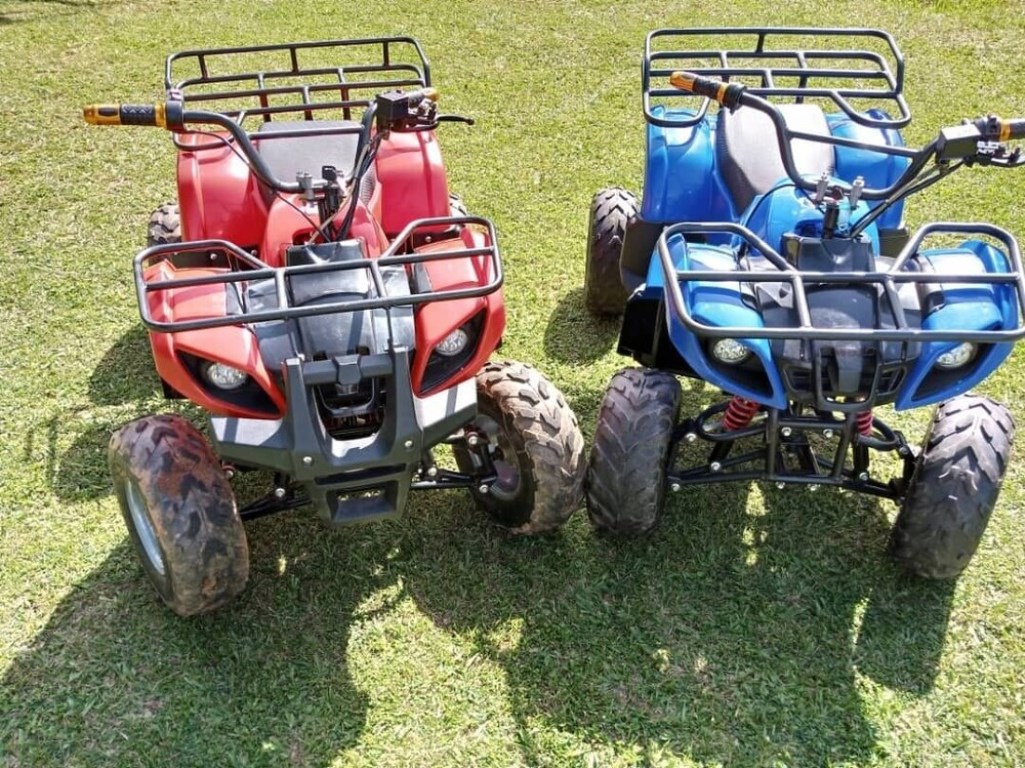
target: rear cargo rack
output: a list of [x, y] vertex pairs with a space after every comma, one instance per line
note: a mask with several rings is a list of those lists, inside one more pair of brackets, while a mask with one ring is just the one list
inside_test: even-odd
[[[169, 99], [185, 101], [186, 109], [216, 112], [235, 120], [239, 125], [270, 122], [275, 119], [288, 121], [341, 120], [350, 123], [357, 122], [378, 92], [424, 88], [431, 84], [429, 64], [418, 42], [412, 37], [383, 37], [362, 39], [317, 41], [227, 48], [196, 49], [170, 54], [165, 63], [165, 86]], [[295, 130], [259, 134], [260, 141], [304, 135], [359, 133], [359, 125], [321, 125]], [[199, 149], [220, 146], [222, 142], [181, 141], [177, 135], [173, 138], [178, 149]], [[251, 140], [259, 125], [246, 126]], [[194, 136], [204, 132], [187, 131]]]
[[[764, 98], [801, 103], [814, 100], [830, 103], [860, 125], [878, 128], [902, 128], [910, 122], [912, 114], [903, 96], [904, 59], [891, 35], [875, 29], [773, 27], [723, 27], [655, 30], [647, 35], [642, 63], [642, 96], [646, 121], [662, 127], [691, 127], [702, 121], [709, 109], [711, 100], [672, 87], [668, 80], [673, 71], [685, 70], [702, 75], [745, 84], [750, 92]], [[666, 107], [656, 114], [656, 105]]]
[[[1025, 337], [1025, 275], [1017, 242], [1009, 232], [993, 225], [977, 223], [940, 223], [927, 224], [917, 231], [886, 270], [871, 272], [816, 272], [799, 270], [749, 229], [736, 223], [683, 223], [667, 227], [659, 238], [657, 249], [664, 275], [670, 312], [690, 331], [705, 338], [776, 339], [879, 342], [962, 342], [989, 343], [1012, 342]], [[910, 327], [904, 317], [897, 291], [897, 283], [960, 285], [1010, 285], [1014, 288], [1017, 320], [1014, 328], [991, 330], [933, 330]], [[796, 327], [711, 326], [696, 320], [680, 287], [680, 282], [763, 283], [789, 284], [800, 325]], [[879, 285], [888, 297], [894, 328], [820, 328], [813, 324], [806, 288], [815, 284]], [[939, 273], [904, 270], [910, 258], [917, 253], [926, 237], [941, 234], [991, 236], [1006, 248], [1009, 270], [995, 273]], [[732, 235], [765, 258], [770, 265], [763, 270], [696, 270], [674, 266], [668, 243], [673, 236], [706, 235], [713, 233]]]
[[[135, 285], [143, 324], [152, 331], [171, 333], [340, 313], [418, 305], [431, 302], [480, 297], [493, 293], [501, 287], [504, 278], [493, 225], [486, 219], [471, 216], [420, 219], [410, 222], [380, 257], [282, 267], [271, 267], [250, 253], [225, 240], [207, 240], [154, 246], [139, 253], [134, 260]], [[253, 309], [246, 304], [244, 291], [238, 291], [241, 311], [220, 316], [167, 322], [154, 319], [150, 306], [150, 295], [197, 286], [234, 285], [273, 279], [278, 307], [270, 309]], [[453, 259], [477, 259], [484, 262], [478, 268], [479, 284], [465, 288], [425, 291], [389, 296], [380, 268], [390, 266], [410, 266], [422, 263]], [[372, 299], [342, 300], [307, 306], [293, 306], [290, 287], [291, 279], [300, 274], [364, 270], [377, 295]], [[417, 233], [426, 228], [436, 235], [438, 227], [458, 226], [481, 228], [487, 231], [489, 246], [468, 248], [460, 239], [452, 239], [452, 248], [428, 253], [399, 253], [407, 248]], [[229, 269], [219, 274], [161, 280], [146, 280], [146, 271], [163, 260], [175, 264], [176, 260], [188, 265], [200, 263], [226, 265]]]

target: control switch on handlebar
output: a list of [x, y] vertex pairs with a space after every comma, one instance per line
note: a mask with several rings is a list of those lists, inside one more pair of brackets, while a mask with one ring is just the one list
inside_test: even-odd
[[941, 162], [968, 158], [974, 156], [977, 152], [979, 143], [984, 139], [977, 126], [971, 123], [967, 123], [962, 125], [949, 127], [942, 129], [936, 143], [937, 160]]
[[375, 97], [376, 115], [376, 126], [378, 131], [411, 129], [418, 126], [427, 125], [434, 122], [438, 92], [433, 88], [424, 88], [413, 91], [392, 91], [380, 94]]

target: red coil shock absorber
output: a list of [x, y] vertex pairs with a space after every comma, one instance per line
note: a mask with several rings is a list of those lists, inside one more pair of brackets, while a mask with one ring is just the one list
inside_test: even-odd
[[858, 430], [860, 434], [867, 437], [871, 435], [873, 424], [873, 417], [872, 410], [868, 408], [868, 410], [860, 412], [856, 415], [856, 422]]
[[738, 396], [733, 396], [727, 407], [722, 420], [723, 431], [734, 431], [746, 428], [761, 407], [760, 403]]

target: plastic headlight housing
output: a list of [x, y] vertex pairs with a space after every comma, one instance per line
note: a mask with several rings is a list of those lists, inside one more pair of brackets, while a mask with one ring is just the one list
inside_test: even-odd
[[977, 346], [973, 343], [969, 342], [965, 342], [939, 355], [936, 360], [936, 366], [945, 370], [951, 370], [960, 368], [971, 362], [974, 358], [977, 351]]
[[217, 389], [225, 391], [234, 391], [244, 386], [249, 377], [244, 371], [221, 363], [211, 362], [204, 362], [200, 367], [200, 373], [206, 382]]
[[457, 356], [466, 348], [470, 338], [468, 333], [464, 327], [460, 327], [451, 333], [435, 346], [435, 351], [442, 356], [451, 358]]
[[464, 367], [474, 355], [479, 345], [484, 323], [484, 311], [482, 310], [443, 339], [432, 349], [424, 373], [422, 388], [426, 390], [432, 389]]
[[711, 347], [711, 354], [719, 362], [730, 365], [739, 365], [748, 359], [752, 353], [750, 349], [739, 341], [729, 338], [722, 338], [714, 342]]

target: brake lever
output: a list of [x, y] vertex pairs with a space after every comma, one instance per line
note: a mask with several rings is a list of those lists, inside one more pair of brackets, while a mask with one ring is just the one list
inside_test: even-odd
[[475, 125], [475, 119], [459, 115], [449, 114], [445, 114], [443, 115], [437, 115], [435, 118], [436, 122], [455, 122], [464, 123], [469, 126]]

